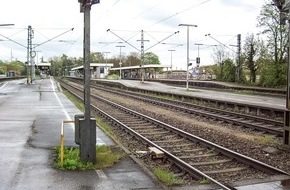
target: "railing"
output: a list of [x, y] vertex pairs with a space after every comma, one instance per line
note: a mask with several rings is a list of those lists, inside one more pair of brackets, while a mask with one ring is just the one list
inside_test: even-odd
[[60, 148], [60, 155], [61, 167], [63, 167], [64, 153], [64, 124], [70, 123], [74, 123], [74, 120], [65, 120], [63, 122], [62, 120], [61, 131]]

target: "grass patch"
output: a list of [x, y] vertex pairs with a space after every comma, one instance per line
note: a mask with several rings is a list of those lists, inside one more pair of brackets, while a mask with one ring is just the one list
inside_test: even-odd
[[198, 182], [201, 184], [210, 184], [211, 183], [209, 179], [205, 178], [202, 179]]
[[155, 168], [153, 172], [158, 179], [168, 186], [178, 185], [183, 184], [183, 180], [181, 179], [177, 179], [179, 178], [175, 177], [174, 173], [163, 169], [158, 167], [159, 168]]
[[109, 75], [105, 78], [111, 80], [115, 80], [120, 79], [120, 76], [116, 74], [113, 74]]
[[60, 158], [60, 147], [56, 147], [53, 149], [56, 156], [55, 158], [55, 162], [54, 166], [59, 169], [66, 170], [78, 170], [97, 169], [101, 169], [113, 166], [122, 157], [120, 154], [116, 154], [112, 152], [111, 147], [104, 145], [100, 146], [96, 146], [96, 159], [97, 160], [95, 166], [93, 163], [89, 162], [84, 162], [80, 160], [79, 152], [79, 148], [64, 148], [64, 157], [63, 166], [61, 165]]
[[260, 143], [264, 145], [273, 146], [278, 145], [278, 140], [275, 136], [271, 135], [263, 135], [265, 136], [254, 137], [256, 138], [258, 143]]
[[113, 153], [111, 147], [107, 146], [98, 146], [96, 150], [97, 152], [97, 158], [96, 156], [97, 162], [95, 166], [96, 169], [100, 169], [107, 168], [112, 166], [116, 163], [118, 162], [118, 161], [121, 157], [121, 155]]

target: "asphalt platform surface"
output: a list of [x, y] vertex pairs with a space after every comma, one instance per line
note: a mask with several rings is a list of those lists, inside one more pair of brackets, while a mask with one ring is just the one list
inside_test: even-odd
[[[34, 84], [26, 84], [26, 79], [0, 83], [0, 186], [0, 190], [44, 190], [48, 189], [57, 190], [91, 190], [95, 189], [108, 190], [126, 190], [130, 189], [155, 190], [163, 189], [154, 178], [150, 177], [147, 172], [128, 157], [123, 159], [116, 165], [109, 169], [103, 170], [73, 171], [62, 171], [53, 168], [53, 147], [60, 145], [60, 128], [63, 120], [72, 120], [76, 114], [82, 114], [58, 89], [56, 84], [52, 78], [35, 80]], [[65, 146], [75, 146], [74, 139], [74, 127], [68, 123], [65, 127]], [[104, 144], [113, 145], [114, 143], [99, 130], [97, 130], [97, 144]]]
[[252, 95], [232, 93], [212, 90], [208, 90], [199, 88], [190, 87], [188, 91], [185, 87], [178, 87], [165, 84], [156, 82], [151, 82], [147, 81], [143, 82], [136, 80], [114, 80], [96, 79], [98, 80], [102, 80], [104, 81], [120, 83], [128, 87], [158, 91], [172, 93], [204, 98], [220, 100], [225, 101], [238, 103], [245, 104], [249, 104], [266, 107], [271, 107], [279, 109], [286, 109], [286, 98], [275, 97], [271, 97], [257, 94], [258, 95]]

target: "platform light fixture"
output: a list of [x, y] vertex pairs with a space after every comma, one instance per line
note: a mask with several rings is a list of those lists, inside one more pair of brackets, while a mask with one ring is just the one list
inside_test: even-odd
[[197, 25], [189, 24], [180, 24], [177, 26], [186, 26], [187, 28], [187, 61], [186, 65], [187, 65], [186, 82], [186, 88], [188, 91], [188, 80], [189, 64], [189, 27], [197, 27]]

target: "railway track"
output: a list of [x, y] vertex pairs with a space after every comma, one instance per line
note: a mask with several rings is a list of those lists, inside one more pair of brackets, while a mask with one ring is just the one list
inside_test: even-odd
[[98, 85], [91, 85], [93, 88], [115, 94], [115, 95], [128, 97], [160, 106], [175, 110], [181, 111], [188, 114], [192, 114], [204, 117], [226, 122], [231, 124], [249, 128], [270, 134], [278, 136], [283, 136], [283, 130], [282, 130], [284, 123], [282, 122], [271, 119], [268, 119], [264, 117], [253, 116], [248, 114], [244, 114], [220, 109], [209, 107], [192, 104], [184, 102], [177, 101], [164, 99], [150, 96], [139, 93], [125, 91], [119, 90], [121, 89], [116, 90], [113, 88], [105, 87]]
[[145, 102], [146, 102], [171, 109], [181, 111], [185, 113], [199, 116], [229, 123], [233, 125], [244, 127], [254, 130], [273, 135], [283, 137], [283, 127], [284, 123], [273, 119], [246, 114], [231, 111], [210, 107], [193, 104], [179, 101], [170, 100], [162, 98], [155, 97], [140, 93], [122, 90], [109, 87], [105, 87], [101, 85], [92, 84], [91, 86], [96, 89], [104, 91], [115, 94], [115, 95], [128, 97]]
[[[260, 106], [251, 104], [247, 104], [230, 101], [223, 100], [219, 100], [212, 98], [197, 97], [195, 96], [183, 94], [174, 93], [152, 90], [139, 88], [131, 87], [126, 86], [121, 83], [115, 82], [106, 81], [98, 80], [92, 80], [90, 84], [96, 84], [101, 85], [106, 87], [110, 86], [119, 89], [126, 90], [134, 92], [138, 92], [142, 94], [147, 94], [153, 96], [165, 97], [177, 100], [181, 102], [187, 102], [193, 104], [199, 105], [203, 105], [207, 107], [217, 108], [223, 110], [248, 114], [249, 115], [254, 115], [260, 117], [269, 118], [281, 121], [284, 121], [284, 115], [285, 109], [274, 108], [272, 107]], [[83, 84], [82, 78], [69, 77], [68, 79], [73, 82]]]
[[[97, 107], [92, 105], [93, 110], [107, 120], [113, 123], [116, 127], [121, 128], [141, 141], [148, 146], [156, 148], [164, 153], [164, 155], [169, 162], [177, 166], [184, 172], [198, 179], [207, 179], [220, 188], [225, 189], [236, 189], [229, 183], [239, 180], [250, 173], [265, 177], [275, 175], [288, 175], [288, 173], [253, 159], [227, 149], [196, 136], [190, 134], [167, 124], [114, 103], [98, 96], [92, 95], [91, 103], [98, 106]], [[82, 89], [62, 83], [60, 84], [68, 90], [73, 92], [74, 95], [81, 99], [82, 99], [83, 93]]]

